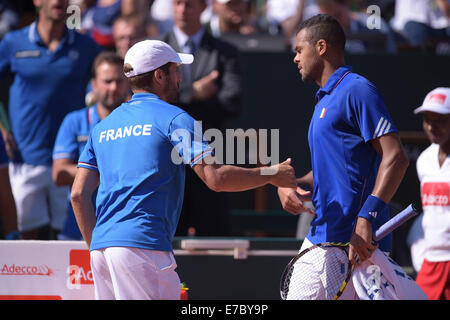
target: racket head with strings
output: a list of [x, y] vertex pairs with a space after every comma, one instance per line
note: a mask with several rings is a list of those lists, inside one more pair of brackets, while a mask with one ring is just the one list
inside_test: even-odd
[[[321, 243], [302, 250], [297, 256], [292, 259], [286, 267], [282, 275], [280, 283], [280, 293], [282, 301], [288, 299], [288, 294], [294, 298], [301, 292], [302, 296], [314, 295], [316, 290], [307, 286], [308, 282], [306, 280], [320, 273], [322, 282], [324, 282], [325, 297], [329, 300], [337, 300], [343, 293], [351, 277], [352, 267], [348, 257], [348, 244], [332, 243]], [[324, 260], [327, 256], [328, 260], [326, 266], [326, 270], [319, 270], [325, 266]], [[295, 267], [299, 267], [296, 272]], [[292, 278], [295, 283], [291, 283]]]
[[[323, 249], [332, 247], [341, 248], [348, 247], [349, 244], [323, 243], [321, 244], [315, 245], [300, 252], [297, 256], [292, 259], [285, 269], [281, 278], [280, 289], [281, 298], [285, 300], [288, 294], [291, 280], [295, 265], [299, 260], [308, 256], [319, 247]], [[374, 240], [378, 241], [393, 231], [408, 220], [420, 213], [414, 204], [411, 204], [384, 224], [374, 233]], [[342, 250], [345, 251], [348, 264], [347, 270], [344, 278], [342, 274], [335, 277], [341, 281], [343, 283], [331, 300], [336, 300], [341, 296], [347, 285], [350, 279], [353, 268], [348, 258], [348, 250]], [[331, 271], [335, 266], [335, 262], [330, 264], [327, 260], [327, 265], [331, 265]], [[332, 289], [334, 291], [336, 286], [333, 282]], [[319, 264], [324, 262], [322, 260]], [[308, 275], [308, 272], [304, 273]], [[328, 271], [328, 266], [327, 267], [327, 273]], [[342, 262], [341, 267], [342, 269]]]

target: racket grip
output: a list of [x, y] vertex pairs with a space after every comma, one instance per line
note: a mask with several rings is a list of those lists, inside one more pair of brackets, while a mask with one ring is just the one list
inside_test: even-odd
[[373, 237], [375, 241], [379, 241], [405, 222], [419, 213], [417, 209], [415, 208], [413, 204], [411, 204], [395, 216], [380, 227], [375, 233], [374, 237]]

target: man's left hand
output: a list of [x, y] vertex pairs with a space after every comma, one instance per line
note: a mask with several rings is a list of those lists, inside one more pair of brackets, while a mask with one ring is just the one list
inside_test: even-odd
[[356, 223], [355, 231], [352, 236], [350, 241], [349, 254], [349, 258], [350, 262], [354, 265], [358, 265], [367, 259], [372, 255], [373, 251], [377, 249], [378, 245], [374, 245], [372, 241], [372, 225], [367, 219], [359, 217]]

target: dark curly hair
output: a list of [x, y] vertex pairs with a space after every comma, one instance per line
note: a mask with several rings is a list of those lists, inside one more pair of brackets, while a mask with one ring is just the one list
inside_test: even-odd
[[345, 32], [337, 20], [331, 16], [327, 14], [318, 14], [302, 22], [299, 26], [297, 30], [297, 34], [304, 29], [308, 30], [307, 36], [309, 37], [308, 42], [313, 45], [314, 45], [321, 39], [334, 46], [344, 49], [346, 40]]

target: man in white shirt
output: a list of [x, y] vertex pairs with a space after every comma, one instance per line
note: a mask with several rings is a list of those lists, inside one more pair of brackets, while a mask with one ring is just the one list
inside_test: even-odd
[[424, 260], [416, 279], [417, 283], [425, 292], [430, 300], [450, 300], [450, 88], [437, 88], [430, 92], [426, 97], [422, 106], [414, 110], [415, 114], [422, 113], [424, 130], [432, 144], [419, 156], [416, 166], [418, 175], [421, 185], [421, 192], [423, 212], [422, 226], [424, 234], [425, 251]]
[[422, 46], [426, 45], [428, 41], [434, 38], [450, 38], [450, 0], [396, 0], [395, 7], [395, 17], [392, 25], [395, 30], [403, 35], [409, 42], [413, 46]]
[[267, 0], [267, 18], [271, 21], [279, 25], [288, 40], [294, 40], [298, 26], [301, 22], [315, 15], [320, 13], [320, 12], [315, 0]]

